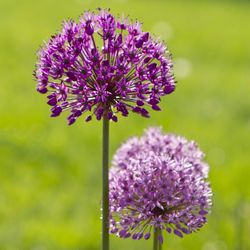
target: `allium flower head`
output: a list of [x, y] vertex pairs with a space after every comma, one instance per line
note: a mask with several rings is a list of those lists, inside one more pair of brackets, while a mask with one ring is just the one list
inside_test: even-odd
[[74, 123], [79, 116], [88, 111], [86, 121], [90, 121], [94, 114], [98, 120], [104, 117], [117, 122], [117, 113], [127, 116], [130, 110], [145, 117], [149, 116], [146, 106], [150, 106], [155, 110], [159, 110], [160, 97], [172, 93], [176, 87], [172, 72], [172, 64], [169, 52], [164, 44], [156, 40], [147, 32], [142, 32], [140, 22], [131, 22], [125, 18], [116, 19], [108, 10], [98, 10], [97, 13], [87, 12], [76, 22], [70, 20], [63, 23], [62, 30], [51, 38], [39, 51], [36, 67], [35, 76], [38, 82], [37, 89], [41, 94], [48, 94], [48, 104], [52, 106], [52, 117], [56, 117], [64, 110], [69, 110], [70, 114], [68, 118], [69, 124]]
[[[116, 151], [110, 172], [110, 231], [123, 238], [131, 237], [134, 239], [149, 238], [153, 230], [158, 228], [169, 233], [173, 233], [180, 237], [200, 229], [206, 221], [206, 216], [210, 210], [212, 193], [209, 183], [206, 181], [208, 172], [208, 165], [203, 161], [204, 155], [194, 141], [189, 142], [183, 137], [170, 134], [163, 134], [160, 128], [149, 128], [141, 138], [131, 138]], [[163, 237], [160, 233], [158, 241], [163, 242]]]

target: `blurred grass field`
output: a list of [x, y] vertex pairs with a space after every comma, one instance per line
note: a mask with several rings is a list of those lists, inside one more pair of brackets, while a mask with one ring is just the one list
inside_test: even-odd
[[[150, 31], [165, 40], [174, 57], [178, 87], [173, 95], [163, 98], [161, 105], [163, 112], [151, 112], [151, 119], [144, 119], [132, 114], [127, 118], [121, 118], [119, 122], [111, 125], [111, 156], [122, 141], [133, 135], [140, 135], [146, 127], [154, 125], [162, 126], [165, 131], [177, 133], [196, 140], [207, 154], [206, 158], [211, 167], [210, 179], [214, 193], [214, 206], [207, 225], [198, 233], [179, 239], [173, 235], [165, 237], [167, 243], [162, 249], [177, 250], [250, 250], [250, 183], [249, 179], [250, 151], [250, 73], [250, 1], [173, 1], [126, 0], [92, 1], [71, 0], [58, 1], [50, 0], [38, 1], [0, 0], [0, 157], [0, 250], [93, 250], [100, 249], [100, 237], [101, 225], [100, 220], [101, 176], [101, 123], [95, 121], [85, 124], [81, 118], [71, 128], [66, 125], [66, 114], [56, 119], [49, 118], [49, 108], [44, 97], [36, 93], [32, 73], [36, 59], [36, 51], [43, 42], [59, 29], [62, 20], [71, 17], [76, 19], [83, 11], [100, 7], [110, 7], [113, 13], [129, 15], [142, 21], [144, 30]], [[122, 250], [151, 249], [152, 242], [124, 240], [111, 236], [111, 250]]]

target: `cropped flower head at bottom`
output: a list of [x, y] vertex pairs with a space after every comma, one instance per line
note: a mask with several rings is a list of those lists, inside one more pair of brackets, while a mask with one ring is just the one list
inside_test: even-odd
[[209, 183], [206, 181], [208, 172], [208, 165], [203, 161], [204, 155], [200, 150], [195, 142], [190, 142], [182, 137], [169, 134], [163, 134], [160, 128], [149, 128], [141, 138], [131, 138], [116, 152], [110, 172], [110, 232], [116, 234], [122, 238], [143, 239], [149, 239], [153, 231], [158, 228], [162, 230], [162, 234], [158, 238], [161, 243], [163, 242], [163, 231], [174, 234], [180, 237], [186, 234], [199, 230], [206, 222], [206, 216], [209, 212], [211, 207], [211, 199], [212, 193]]

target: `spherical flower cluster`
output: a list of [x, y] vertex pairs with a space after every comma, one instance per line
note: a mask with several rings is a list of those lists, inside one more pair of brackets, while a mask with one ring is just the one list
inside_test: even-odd
[[[181, 237], [186, 234], [199, 230], [203, 226], [206, 221], [206, 216], [210, 210], [212, 193], [209, 183], [206, 181], [208, 172], [208, 165], [203, 161], [204, 155], [194, 141], [189, 142], [183, 137], [170, 134], [163, 134], [160, 128], [149, 128], [141, 138], [132, 138], [122, 145], [115, 154], [110, 172], [110, 232], [116, 234], [122, 238], [132, 237], [132, 239], [149, 239], [153, 230], [160, 229], [169, 233], [173, 233]], [[163, 237], [160, 233], [158, 241], [163, 242]]]
[[80, 19], [78, 23], [71, 20], [64, 22], [61, 32], [55, 35], [40, 49], [36, 66], [35, 75], [38, 82], [37, 89], [41, 94], [48, 94], [48, 103], [51, 107], [52, 117], [56, 117], [64, 110], [70, 110], [68, 120], [69, 124], [73, 124], [77, 118], [86, 112], [90, 112], [85, 121], [90, 121], [93, 115], [99, 120], [104, 117], [117, 122], [117, 112], [127, 117], [130, 110], [145, 117], [149, 116], [146, 106], [151, 106], [153, 110], [159, 110], [160, 97], [172, 93], [176, 87], [172, 71], [172, 64], [169, 52], [164, 44], [152, 38], [148, 32], [142, 32], [140, 22], [131, 22], [125, 18], [116, 19], [108, 10], [98, 10], [98, 13], [86, 12]]

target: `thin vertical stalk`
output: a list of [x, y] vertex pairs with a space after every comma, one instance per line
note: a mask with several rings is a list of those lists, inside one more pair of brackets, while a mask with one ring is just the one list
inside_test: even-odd
[[[158, 240], [158, 250], [162, 250], [162, 242], [159, 241], [159, 238]], [[158, 229], [159, 231], [158, 235], [159, 233], [159, 236], [161, 236], [162, 232], [160, 228]]]
[[158, 238], [159, 233], [158, 228], [154, 228], [154, 232], [153, 243], [153, 250], [158, 250], [159, 241]]
[[153, 250], [162, 250], [162, 244], [160, 242], [159, 238], [161, 235], [161, 229], [159, 228], [154, 228], [154, 232], [153, 245]]
[[109, 250], [109, 121], [107, 118], [103, 118], [103, 132], [102, 153], [102, 250]]

